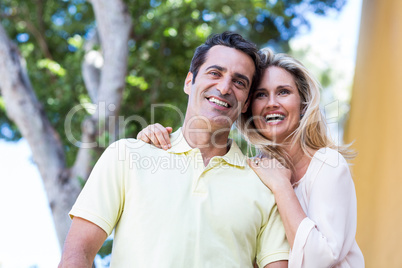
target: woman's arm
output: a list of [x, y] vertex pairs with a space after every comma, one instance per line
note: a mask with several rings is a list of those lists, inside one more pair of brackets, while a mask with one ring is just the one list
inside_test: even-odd
[[250, 167], [255, 171], [262, 181], [274, 194], [278, 209], [282, 219], [285, 229], [286, 236], [292, 249], [297, 230], [301, 222], [306, 216], [295, 194], [290, 181], [291, 172], [280, 164], [276, 159], [271, 159], [263, 158], [258, 160], [258, 162], [250, 160], [249, 163]]
[[324, 163], [316, 173], [315, 180], [310, 192], [302, 197], [309, 200], [306, 210], [308, 218], [304, 212], [292, 187], [280, 169], [276, 168], [272, 164], [264, 163], [271, 160], [262, 160], [258, 167], [251, 161], [250, 166], [254, 169], [264, 183], [273, 191], [282, 220], [284, 224], [287, 237], [292, 248], [292, 252], [289, 261], [289, 267], [331, 267], [345, 259], [355, 240], [356, 224], [356, 199], [354, 185], [346, 162], [338, 153], [337, 160], [332, 163]]
[[[294, 261], [293, 267], [300, 267], [301, 262], [305, 268], [314, 265], [318, 265], [322, 267], [331, 267], [343, 261], [351, 249], [355, 241], [357, 212], [356, 205], [356, 196], [353, 181], [351, 177], [348, 165], [341, 155], [336, 152], [336, 161], [326, 161], [313, 173], [317, 172], [309, 192], [309, 196], [305, 196], [309, 201], [307, 205], [307, 210], [308, 218], [304, 219], [300, 225], [295, 238], [295, 242], [290, 263]], [[359, 267], [357, 263], [351, 267]]]

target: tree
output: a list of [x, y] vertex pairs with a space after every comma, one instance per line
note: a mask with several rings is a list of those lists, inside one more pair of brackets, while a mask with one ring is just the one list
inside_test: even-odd
[[[330, 10], [340, 10], [346, 0], [312, 0], [266, 1], [246, 0], [242, 1], [224, 0], [163, 0], [93, 0], [89, 3], [83, 0], [34, 1], [4, 0], [0, 4], [0, 90], [0, 139], [17, 140], [22, 136], [27, 139], [44, 182], [60, 243], [64, 241], [70, 223], [67, 214], [87, 178], [94, 163], [104, 148], [116, 139], [135, 136], [138, 130], [154, 120], [176, 127], [182, 123], [177, 111], [184, 111], [186, 100], [181, 88], [195, 47], [202, 43], [209, 34], [226, 30], [236, 31], [260, 45], [270, 45], [281, 51], [288, 51], [288, 40], [295, 35], [300, 28], [307, 27], [306, 12], [325, 14]], [[163, 103], [173, 105], [152, 109], [151, 104]]]

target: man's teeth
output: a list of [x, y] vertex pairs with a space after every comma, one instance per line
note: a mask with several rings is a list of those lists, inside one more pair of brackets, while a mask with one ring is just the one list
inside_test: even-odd
[[281, 114], [267, 114], [265, 118], [267, 122], [277, 122], [281, 121], [285, 119], [285, 116]]
[[220, 106], [227, 107], [229, 106], [228, 103], [224, 102], [214, 98], [210, 98], [209, 101], [214, 103]]

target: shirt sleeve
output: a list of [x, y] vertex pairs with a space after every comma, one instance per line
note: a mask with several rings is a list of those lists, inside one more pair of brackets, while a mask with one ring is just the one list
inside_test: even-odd
[[268, 216], [268, 219], [266, 223], [262, 228], [260, 233], [257, 239], [257, 261], [258, 267], [263, 267], [268, 264], [276, 261], [287, 260], [289, 259], [289, 251], [290, 247], [287, 240], [282, 220], [281, 219], [276, 204], [274, 204]]
[[330, 159], [321, 165], [311, 188], [307, 212], [307, 217], [302, 221], [297, 230], [293, 247], [291, 253], [289, 263], [289, 267], [293, 268], [300, 267], [332, 267], [344, 259], [354, 244], [356, 231], [356, 197], [354, 185], [347, 162], [340, 154], [330, 156], [335, 159]]
[[69, 214], [71, 218], [76, 217], [80, 217], [89, 221], [97, 225], [110, 235], [119, 219], [124, 207], [124, 184], [125, 172], [124, 166], [127, 161], [125, 152], [126, 148], [124, 141], [120, 140], [110, 145], [101, 156], [95, 165], [86, 183]]

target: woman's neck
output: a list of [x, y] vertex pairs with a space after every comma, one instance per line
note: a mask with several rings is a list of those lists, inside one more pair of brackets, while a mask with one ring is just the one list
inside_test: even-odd
[[288, 154], [292, 163], [293, 169], [293, 173], [292, 184], [297, 182], [304, 176], [307, 171], [307, 170], [312, 158], [313, 157], [309, 156], [314, 154], [313, 150], [309, 151], [307, 155], [298, 143], [297, 144], [286, 146], [285, 150]]

